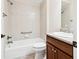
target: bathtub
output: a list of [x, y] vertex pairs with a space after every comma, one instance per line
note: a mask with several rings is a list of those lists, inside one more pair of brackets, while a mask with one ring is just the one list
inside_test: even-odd
[[27, 56], [34, 53], [33, 45], [38, 42], [44, 42], [44, 40], [40, 38], [36, 38], [34, 39], [28, 39], [16, 41], [12, 41], [14, 42], [8, 46], [9, 45], [6, 45], [5, 52], [5, 59], [25, 59], [23, 58], [19, 58], [22, 57]]

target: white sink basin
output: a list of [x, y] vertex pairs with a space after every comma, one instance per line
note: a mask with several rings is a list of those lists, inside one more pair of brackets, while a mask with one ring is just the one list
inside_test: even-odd
[[67, 38], [73, 38], [73, 34], [71, 33], [59, 32], [54, 32], [53, 34], [60, 37]]
[[72, 33], [60, 32], [54, 32], [52, 33], [47, 33], [49, 36], [57, 38], [59, 40], [63, 41], [72, 45], [73, 43], [73, 34]]

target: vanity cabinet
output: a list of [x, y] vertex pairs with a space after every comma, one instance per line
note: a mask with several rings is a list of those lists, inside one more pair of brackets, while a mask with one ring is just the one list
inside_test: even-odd
[[47, 43], [47, 59], [57, 59], [57, 57], [55, 56], [57, 56], [56, 52], [55, 47]]
[[47, 43], [46, 41], [47, 49], [47, 59], [73, 59], [73, 46], [69, 44], [59, 40], [53, 37], [51, 37], [47, 35]]
[[72, 59], [72, 57], [71, 57], [59, 50], [57, 50], [58, 52], [57, 51], [58, 55], [58, 59]]

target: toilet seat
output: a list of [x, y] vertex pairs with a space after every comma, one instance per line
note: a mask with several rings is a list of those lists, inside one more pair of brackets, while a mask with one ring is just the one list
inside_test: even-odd
[[46, 44], [43, 42], [38, 42], [40, 43], [36, 43], [34, 44], [34, 48], [38, 49], [41, 48], [39, 49], [44, 48], [46, 47]]

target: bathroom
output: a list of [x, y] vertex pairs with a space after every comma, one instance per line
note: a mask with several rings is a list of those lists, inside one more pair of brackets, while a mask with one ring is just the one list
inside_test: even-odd
[[[61, 59], [61, 56], [59, 55], [56, 57], [59, 57], [60, 56], [60, 58], [57, 58], [53, 55], [55, 54], [54, 52], [52, 57], [50, 52], [52, 47], [54, 46], [54, 51], [55, 53], [57, 49], [57, 55], [59, 52], [63, 52], [63, 54], [68, 56], [69, 57], [65, 59], [74, 59], [72, 58], [76, 59], [76, 55], [75, 57], [71, 56], [74, 55], [71, 53], [74, 53], [75, 56], [76, 50], [76, 44], [73, 43], [74, 42], [76, 43], [76, 28], [75, 30], [76, 26], [76, 0], [75, 1], [73, 0], [68, 1], [70, 0], [3, 0], [2, 3], [2, 17], [3, 15], [2, 20], [2, 35], [6, 37], [2, 38], [2, 59]], [[57, 46], [54, 45], [54, 40], [57, 39], [58, 39], [57, 43], [61, 42], [61, 44], [59, 44], [55, 43]], [[65, 47], [62, 48], [62, 45], [66, 45], [66, 47]], [[66, 48], [67, 47], [69, 48], [69, 50], [68, 52]], [[61, 45], [60, 47], [57, 45]], [[70, 51], [75, 50], [72, 52]], [[53, 39], [52, 41], [50, 39]], [[74, 44], [74, 48], [73, 46]], [[64, 57], [66, 57], [65, 55]], [[64, 59], [63, 57], [62, 59]]]

